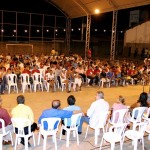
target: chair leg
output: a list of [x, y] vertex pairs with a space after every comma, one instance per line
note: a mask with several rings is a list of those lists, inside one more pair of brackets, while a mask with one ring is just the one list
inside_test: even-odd
[[28, 138], [25, 137], [24, 139], [25, 141], [25, 150], [28, 150]]
[[61, 141], [62, 133], [63, 128], [61, 126], [60, 135], [60, 139]]
[[137, 150], [137, 145], [138, 141], [136, 140], [134, 140], [134, 150]]
[[103, 136], [101, 142], [100, 146], [100, 150], [102, 149], [103, 141]]
[[77, 141], [77, 145], [79, 145], [79, 138], [77, 128], [76, 130]]
[[86, 131], [85, 137], [86, 139], [87, 135], [89, 129], [89, 125], [88, 124]]
[[1, 135], [0, 136], [0, 149], [2, 150], [2, 139], [3, 139]]
[[34, 132], [32, 138], [33, 136], [33, 141], [34, 147], [36, 145], [35, 140]]
[[57, 150], [57, 144], [56, 135], [53, 135], [53, 137], [55, 145], [55, 150]]
[[16, 135], [15, 144], [14, 150], [16, 150], [18, 142], [18, 137]]
[[69, 141], [70, 135], [70, 131], [68, 129], [67, 134], [66, 139], [67, 137], [66, 142], [66, 147], [69, 147]]
[[38, 146], [40, 144], [41, 134], [39, 131], [38, 140]]
[[114, 150], [115, 146], [115, 143], [111, 143], [111, 150]]
[[9, 132], [12, 144], [13, 147], [13, 140], [11, 131]]
[[44, 141], [42, 142], [44, 142], [43, 146], [43, 150], [46, 150], [46, 146], [47, 136], [44, 136]]

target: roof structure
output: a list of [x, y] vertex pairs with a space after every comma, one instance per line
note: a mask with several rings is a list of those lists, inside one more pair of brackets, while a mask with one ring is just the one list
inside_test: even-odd
[[44, 0], [50, 3], [56, 7], [66, 16], [70, 18], [76, 18], [89, 15], [94, 15], [95, 13], [95, 9], [99, 9], [101, 13], [110, 12], [117, 9], [118, 10], [129, 8], [136, 7], [144, 5], [146, 5], [150, 4], [150, 0]]

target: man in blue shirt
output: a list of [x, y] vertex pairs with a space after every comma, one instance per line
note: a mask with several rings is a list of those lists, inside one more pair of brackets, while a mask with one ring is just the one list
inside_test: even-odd
[[[38, 121], [38, 124], [41, 124], [41, 120], [44, 118], [53, 118], [55, 117], [63, 119], [65, 118], [69, 118], [74, 114], [81, 113], [81, 111], [75, 110], [74, 111], [62, 110], [60, 108], [60, 104], [61, 106], [60, 100], [53, 100], [52, 103], [52, 108], [44, 110], [41, 115]], [[48, 126], [45, 122], [44, 127], [45, 130], [46, 128], [47, 130]], [[56, 128], [56, 125], [58, 124], [55, 124], [54, 128]]]
[[[74, 111], [76, 110], [81, 111], [81, 108], [80, 107], [75, 105], [76, 100], [74, 96], [72, 95], [70, 95], [69, 97], [68, 95], [67, 102], [69, 106], [63, 109], [63, 110]], [[71, 123], [71, 119], [69, 118], [67, 122], [67, 126], [70, 127]], [[64, 131], [63, 129], [62, 134], [65, 135], [65, 130]], [[78, 118], [78, 123], [80, 121]], [[78, 134], [81, 134], [79, 131]], [[64, 123], [63, 120], [62, 123]]]

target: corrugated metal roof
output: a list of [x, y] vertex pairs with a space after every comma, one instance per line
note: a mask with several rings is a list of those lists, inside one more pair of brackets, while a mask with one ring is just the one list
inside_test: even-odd
[[146, 5], [150, 4], [150, 0], [45, 0], [48, 2], [54, 5], [58, 8], [68, 17], [72, 18], [76, 18], [88, 15], [94, 15], [95, 13], [95, 9], [99, 9], [101, 13], [110, 12], [114, 10], [115, 9], [119, 9], [117, 10], [123, 9], [135, 7], [139, 6]]

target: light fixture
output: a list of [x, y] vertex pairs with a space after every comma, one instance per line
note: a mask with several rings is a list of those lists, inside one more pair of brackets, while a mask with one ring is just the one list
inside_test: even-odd
[[48, 28], [46, 31], [47, 32], [49, 32]]
[[62, 30], [65, 32], [66, 30], [67, 29]]
[[78, 28], [79, 31], [82, 29]]
[[39, 33], [41, 31], [39, 30], [35, 30]]
[[100, 10], [99, 9], [95, 9], [95, 14], [99, 14], [100, 12]]
[[56, 28], [55, 32], [59, 31], [57, 30]]
[[25, 33], [29, 32], [27, 31], [29, 30], [24, 30]]
[[103, 31], [106, 32], [105, 28]]
[[71, 31], [74, 31], [74, 29], [71, 29]]
[[97, 30], [99, 29], [94, 29], [95, 32], [99, 31]]
[[1, 29], [1, 32], [4, 32], [4, 29]]
[[16, 30], [13, 30], [14, 33], [16, 33]]
[[120, 33], [123, 33], [123, 31], [120, 31]]

